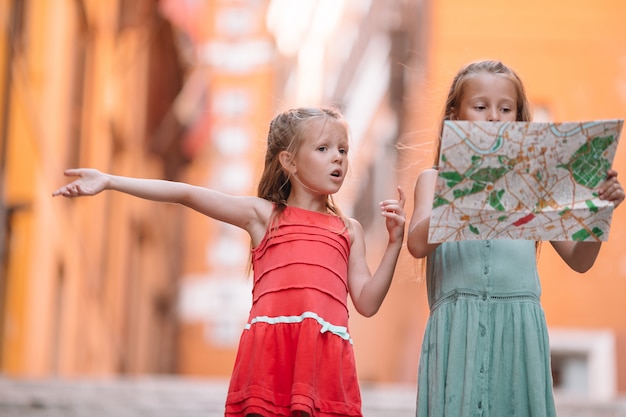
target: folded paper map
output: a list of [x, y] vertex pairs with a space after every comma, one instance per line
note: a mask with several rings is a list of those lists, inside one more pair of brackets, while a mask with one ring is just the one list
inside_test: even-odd
[[597, 188], [606, 178], [607, 170], [611, 167], [624, 120], [602, 120], [600, 121], [556, 123], [522, 122], [486, 122], [446, 121], [442, 135], [439, 169], [429, 230], [429, 242], [433, 243], [446, 241], [476, 239], [505, 239], [597, 241], [607, 241], [614, 204], [598, 199]]

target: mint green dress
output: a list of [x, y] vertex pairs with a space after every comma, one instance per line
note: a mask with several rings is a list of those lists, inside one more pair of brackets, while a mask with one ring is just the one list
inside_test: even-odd
[[535, 242], [522, 240], [454, 241], [442, 244], [427, 259], [427, 287], [430, 312], [421, 352], [418, 377], [417, 417], [549, 417], [556, 416], [552, 387], [548, 335], [544, 313], [540, 303], [541, 286], [537, 272]]

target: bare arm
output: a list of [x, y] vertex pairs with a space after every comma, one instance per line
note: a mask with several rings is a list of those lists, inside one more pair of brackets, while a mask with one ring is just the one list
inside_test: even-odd
[[413, 213], [410, 220], [407, 241], [407, 247], [412, 256], [416, 258], [424, 258], [440, 244], [428, 244], [428, 233], [433, 202], [436, 181], [438, 174], [438, 170], [434, 169], [427, 169], [420, 174], [417, 179], [414, 191], [414, 206]]
[[265, 232], [272, 208], [272, 204], [268, 201], [255, 197], [243, 197], [233, 196], [206, 188], [173, 181], [133, 178], [106, 174], [94, 169], [70, 169], [65, 172], [66, 176], [79, 178], [55, 191], [52, 196], [74, 197], [95, 195], [105, 190], [114, 190], [144, 199], [161, 202], [178, 203], [193, 209], [211, 218], [234, 225], [248, 231], [255, 245], [260, 242]]
[[[582, 273], [586, 272], [593, 266], [601, 248], [602, 242], [585, 242], [563, 241], [555, 241], [551, 243], [554, 249], [570, 268], [577, 272]], [[600, 187], [598, 191], [600, 199], [611, 201], [616, 209], [624, 200], [624, 191], [617, 178], [617, 172], [614, 170], [609, 170], [607, 174], [607, 179]]]
[[379, 309], [390, 287], [400, 251], [402, 247], [404, 237], [405, 215], [403, 209], [405, 202], [404, 192], [398, 186], [399, 200], [386, 200], [381, 203], [382, 214], [386, 219], [386, 224], [389, 234], [388, 243], [380, 263], [373, 276], [366, 263], [366, 254], [364, 234], [361, 226], [356, 220], [352, 220], [353, 240], [351, 247], [348, 274], [348, 282], [351, 298], [358, 312], [367, 317], [373, 316]]

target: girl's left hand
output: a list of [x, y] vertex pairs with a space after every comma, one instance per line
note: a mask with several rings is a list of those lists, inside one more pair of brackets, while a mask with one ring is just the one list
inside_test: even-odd
[[386, 219], [386, 225], [389, 233], [390, 241], [394, 242], [403, 240], [406, 217], [404, 210], [403, 210], [406, 198], [404, 192], [401, 187], [398, 186], [397, 191], [398, 189], [399, 199], [397, 200], [385, 200], [380, 203], [382, 214]]
[[625, 197], [625, 193], [623, 188], [619, 182], [617, 178], [618, 172], [610, 168], [607, 172], [607, 179], [598, 190], [598, 194], [600, 199], [612, 202], [616, 208], [624, 201]]

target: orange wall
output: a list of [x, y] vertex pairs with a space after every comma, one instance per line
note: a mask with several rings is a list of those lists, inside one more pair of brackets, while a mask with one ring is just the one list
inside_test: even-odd
[[[486, 58], [500, 59], [517, 70], [525, 84], [529, 98], [534, 106], [547, 108], [553, 121], [565, 121], [622, 118], [626, 115], [626, 68], [624, 64], [626, 53], [626, 26], [622, 23], [626, 12], [626, 3], [620, 0], [571, 3], [567, 0], [510, 2], [483, 0], [468, 2], [464, 0], [432, 0], [429, 5], [431, 15], [425, 75], [413, 88], [410, 99], [415, 101], [414, 124], [412, 128], [418, 144], [432, 143], [448, 86], [459, 67], [470, 61]], [[594, 269], [582, 276], [569, 270], [548, 244], [543, 245], [540, 258], [540, 272], [543, 288], [543, 302], [549, 326], [553, 328], [611, 328], [617, 337], [618, 367], [618, 391], [626, 392], [626, 304], [623, 300], [626, 289], [626, 236], [626, 207], [620, 207], [614, 215], [610, 238], [604, 245]], [[410, 188], [419, 170], [432, 164], [432, 158], [415, 153], [417, 164], [403, 181]], [[624, 176], [626, 172], [626, 143], [618, 148], [614, 166]]]
[[[145, 107], [149, 28], [118, 33], [117, 16], [119, 2], [72, 2], [52, 0], [48, 2], [34, 2], [25, 9], [22, 42], [15, 42], [15, 55], [12, 62], [0, 62], [13, 67], [13, 79], [11, 84], [6, 185], [6, 203], [24, 205], [10, 221], [11, 239], [8, 246], [7, 304], [0, 314], [3, 326], [0, 372], [10, 376], [46, 376], [105, 375], [123, 371], [129, 373], [153, 372], [172, 369], [162, 358], [171, 357], [171, 326], [158, 319], [156, 309], [169, 290], [169, 267], [175, 263], [175, 250], [165, 246], [176, 221], [160, 222], [162, 218], [176, 219], [176, 208], [161, 206], [147, 208], [144, 202], [109, 193], [92, 199], [71, 200], [51, 197], [52, 191], [68, 180], [62, 174], [78, 147], [80, 164], [133, 176], [154, 177], [161, 175], [162, 167], [145, 148]], [[84, 69], [76, 65], [77, 52], [87, 44]], [[84, 71], [85, 83], [79, 86], [77, 71]], [[72, 130], [80, 123], [83, 132]], [[132, 285], [141, 290], [130, 294]], [[82, 99], [81, 108], [72, 100]], [[0, 35], [3, 45], [7, 39]]]

